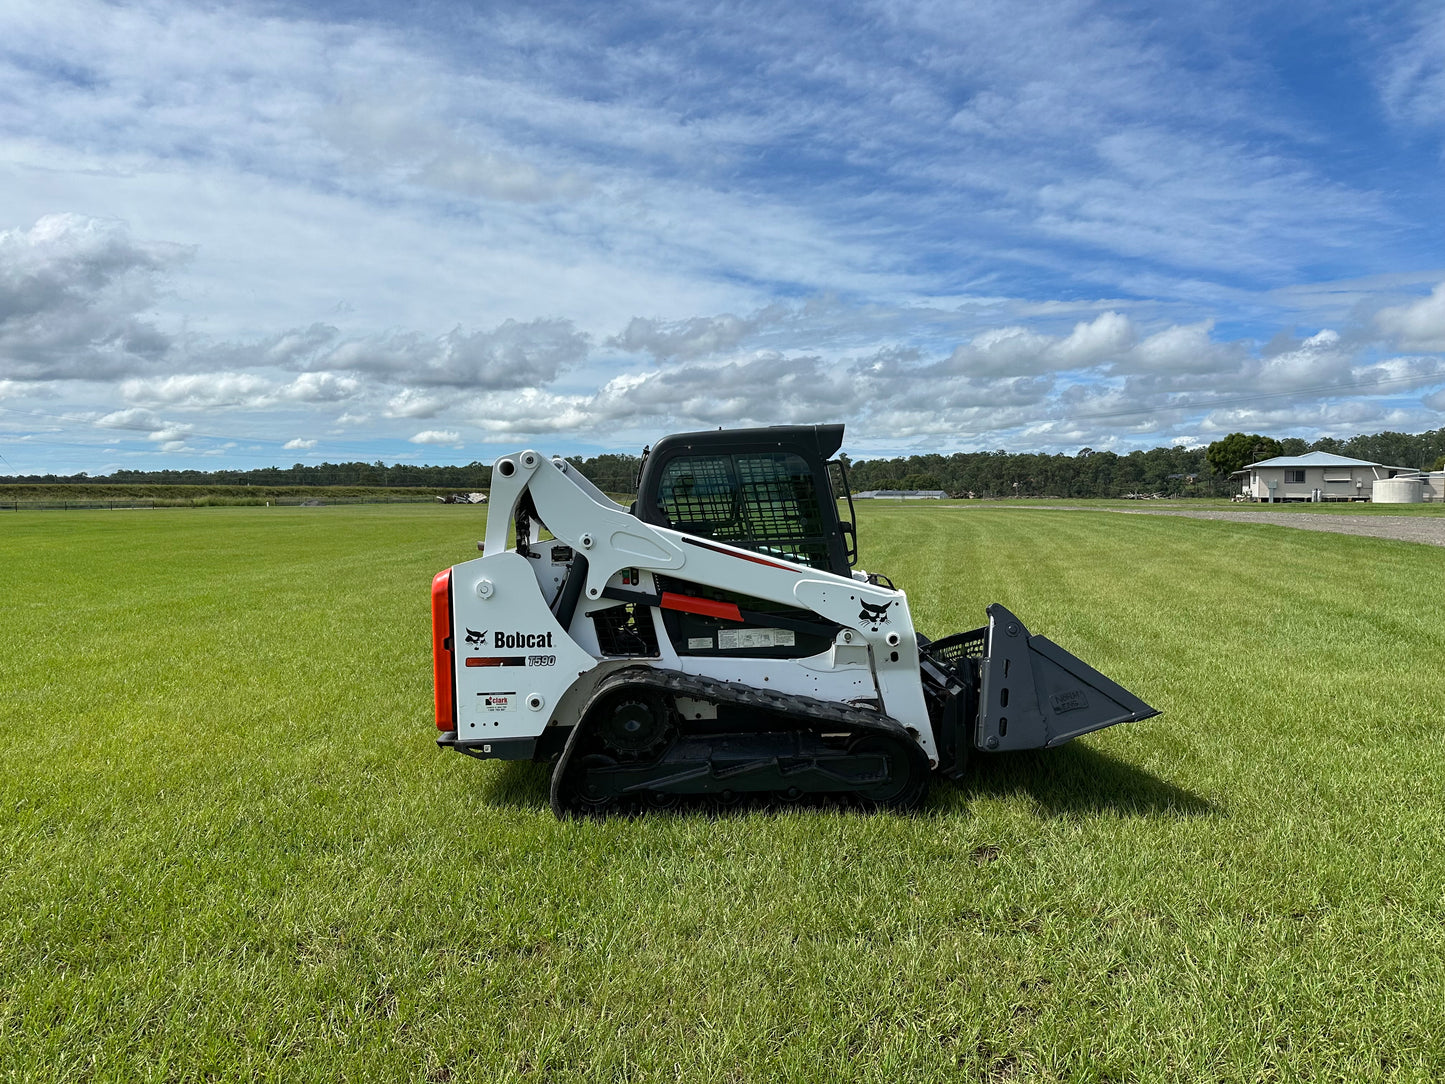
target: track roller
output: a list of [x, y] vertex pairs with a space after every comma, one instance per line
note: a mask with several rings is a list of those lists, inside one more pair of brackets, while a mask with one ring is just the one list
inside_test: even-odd
[[[619, 671], [601, 684], [572, 733], [552, 776], [552, 807], [559, 816], [590, 816], [709, 805], [715, 809], [743, 803], [768, 806], [825, 801], [901, 810], [917, 807], [926, 792], [930, 766], [920, 747], [895, 720], [876, 711], [761, 690], [661, 669]], [[683, 720], [674, 706], [678, 696], [715, 705], [716, 719]]]

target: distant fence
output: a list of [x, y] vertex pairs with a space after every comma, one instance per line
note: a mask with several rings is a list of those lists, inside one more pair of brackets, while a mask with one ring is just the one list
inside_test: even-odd
[[262, 499], [228, 499], [224, 497], [133, 499], [57, 500], [53, 499], [0, 501], [0, 511], [104, 510], [156, 509], [179, 508], [288, 506], [294, 507], [373, 504], [437, 504], [436, 497], [429, 495], [389, 497], [329, 497], [325, 498], [289, 497]]

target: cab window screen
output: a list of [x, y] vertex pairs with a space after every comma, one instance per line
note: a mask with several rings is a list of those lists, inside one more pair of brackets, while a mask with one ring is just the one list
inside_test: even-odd
[[728, 455], [679, 457], [666, 464], [657, 494], [660, 508], [675, 528], [821, 568], [828, 568], [828, 550], [815, 482], [806, 460], [787, 451]]

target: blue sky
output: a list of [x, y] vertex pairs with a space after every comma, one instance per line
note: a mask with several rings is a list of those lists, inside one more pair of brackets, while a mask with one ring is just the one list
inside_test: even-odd
[[561, 455], [634, 450], [667, 432], [723, 425], [845, 421], [853, 457], [979, 449], [1058, 452], [1206, 443], [1236, 429], [1307, 438], [1445, 426], [1445, 10], [1438, 3], [1298, 4], [896, 3], [785, 7], [763, 4], [135, 4], [9, 0], [0, 22], [0, 474], [357, 460], [468, 462], [526, 446]]

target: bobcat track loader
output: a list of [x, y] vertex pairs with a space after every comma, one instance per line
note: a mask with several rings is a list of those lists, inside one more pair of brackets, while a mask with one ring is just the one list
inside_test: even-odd
[[567, 462], [526, 449], [495, 462], [482, 556], [440, 572], [432, 584], [435, 703], [439, 745], [476, 757], [552, 761], [550, 800], [557, 816], [669, 807], [680, 803], [835, 799], [903, 810], [919, 804], [934, 773], [956, 779], [972, 754], [1057, 746], [1089, 731], [1158, 714], [1149, 705], [993, 604], [985, 627], [931, 641], [916, 632], [905, 594], [882, 575], [853, 570], [857, 530], [842, 464], [828, 462], [842, 445], [842, 424], [687, 433], [666, 437], [645, 455], [632, 508], [614, 503]]

